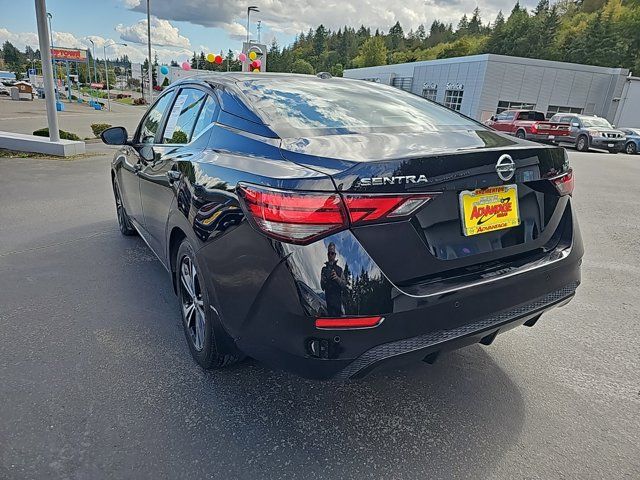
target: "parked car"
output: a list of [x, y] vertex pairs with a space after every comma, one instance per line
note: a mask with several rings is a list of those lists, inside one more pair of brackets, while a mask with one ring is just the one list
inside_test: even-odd
[[484, 124], [495, 129], [515, 136], [519, 138], [543, 142], [553, 143], [569, 134], [569, 124], [546, 121], [544, 113], [531, 110], [508, 110], [493, 116]]
[[0, 95], [5, 95], [10, 96], [10, 92], [9, 88], [5, 87], [4, 85], [0, 84]]
[[305, 376], [346, 378], [362, 376], [382, 364], [424, 360], [432, 363], [441, 352], [478, 342], [489, 345], [498, 334], [518, 325], [534, 326], [543, 312], [571, 301], [579, 283], [583, 248], [572, 199], [573, 177], [565, 149], [509, 137], [435, 103], [387, 85], [350, 79], [286, 74], [246, 74], [233, 72], [200, 76], [176, 82], [165, 90], [147, 112], [130, 140], [124, 127], [113, 127], [101, 133], [104, 143], [121, 146], [114, 157], [110, 172], [120, 230], [125, 235], [140, 234], [169, 272], [179, 301], [185, 335], [194, 360], [204, 368], [224, 367], [246, 355]]
[[562, 140], [574, 144], [576, 149], [580, 151], [587, 151], [591, 148], [595, 148], [607, 150], [611, 153], [618, 153], [624, 148], [625, 140], [625, 134], [621, 131], [615, 128], [604, 118], [595, 116], [558, 113], [551, 118], [552, 121], [557, 122], [570, 123], [571, 126], [569, 135]]
[[625, 145], [624, 149], [627, 154], [634, 154], [640, 152], [640, 128], [619, 128], [625, 134], [626, 138]]

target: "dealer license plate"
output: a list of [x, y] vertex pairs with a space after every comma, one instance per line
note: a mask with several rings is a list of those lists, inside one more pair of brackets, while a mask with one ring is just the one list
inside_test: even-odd
[[463, 232], [465, 236], [469, 236], [514, 227], [520, 224], [517, 189], [517, 185], [505, 185], [470, 191], [462, 191], [459, 195]]

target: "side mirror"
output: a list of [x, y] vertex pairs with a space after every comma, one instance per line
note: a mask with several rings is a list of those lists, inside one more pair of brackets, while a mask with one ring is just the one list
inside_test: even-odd
[[497, 117], [494, 115], [493, 114], [490, 118], [490, 121], [496, 121]]
[[105, 130], [101, 133], [101, 138], [104, 143], [110, 145], [126, 145], [128, 142], [128, 135], [127, 130], [123, 127], [112, 127]]

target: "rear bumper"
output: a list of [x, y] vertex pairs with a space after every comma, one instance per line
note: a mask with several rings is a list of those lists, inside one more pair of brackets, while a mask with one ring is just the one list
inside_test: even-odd
[[559, 135], [556, 133], [543, 133], [545, 134], [539, 133], [535, 134], [527, 132], [526, 135], [526, 139], [544, 143], [552, 143], [562, 141], [566, 139], [569, 135]]
[[420, 360], [430, 363], [434, 362], [439, 354], [443, 352], [457, 349], [471, 344], [478, 343], [490, 345], [497, 335], [520, 325], [533, 326], [544, 312], [554, 307], [565, 305], [572, 299], [579, 282], [574, 282], [558, 290], [549, 293], [524, 305], [492, 315], [465, 325], [447, 330], [434, 331], [426, 334], [380, 345], [369, 350], [351, 363], [337, 374], [336, 378], [345, 379], [362, 377], [381, 366], [397, 365]]

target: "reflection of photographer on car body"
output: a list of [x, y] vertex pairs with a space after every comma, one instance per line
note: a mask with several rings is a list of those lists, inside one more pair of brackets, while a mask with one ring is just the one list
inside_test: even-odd
[[327, 308], [327, 314], [331, 316], [338, 316], [342, 315], [342, 292], [346, 287], [346, 281], [341, 267], [337, 265], [336, 245], [333, 242], [328, 244], [327, 253], [328, 259], [321, 271], [321, 288], [325, 293], [325, 297]]

